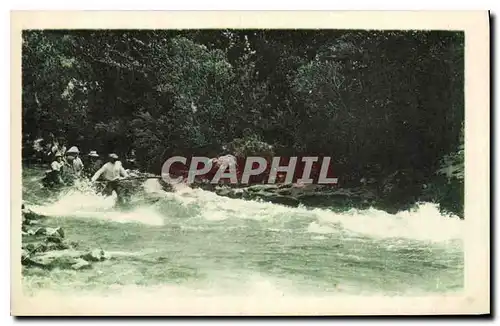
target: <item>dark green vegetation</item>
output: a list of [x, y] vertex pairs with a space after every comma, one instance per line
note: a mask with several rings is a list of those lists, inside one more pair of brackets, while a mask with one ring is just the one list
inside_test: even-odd
[[23, 37], [23, 141], [26, 158], [31, 141], [39, 137], [48, 139], [50, 133], [83, 150], [116, 151], [123, 155], [135, 148], [140, 169], [158, 174], [165, 158], [174, 155], [216, 155], [224, 145], [233, 144], [233, 153], [250, 154], [260, 144], [271, 144], [275, 155], [330, 155], [341, 186], [357, 186], [362, 178], [374, 180], [371, 187], [376, 189], [381, 207], [404, 208], [418, 200], [438, 201], [445, 210], [463, 215], [463, 181], [464, 55], [463, 33], [455, 32], [392, 31], [284, 30], [98, 31], [25, 31]]

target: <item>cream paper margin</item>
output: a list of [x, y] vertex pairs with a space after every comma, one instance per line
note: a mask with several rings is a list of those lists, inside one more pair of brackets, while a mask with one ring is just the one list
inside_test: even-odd
[[[490, 313], [490, 271], [489, 252], [490, 248], [489, 137], [489, 14], [485, 11], [302, 11], [16, 11], [11, 13], [11, 265], [11, 315], [298, 315], [467, 314]], [[210, 28], [337, 29], [385, 29], [456, 30], [465, 32], [465, 140], [466, 144], [465, 159], [465, 231], [464, 237], [465, 269], [464, 291], [460, 294], [418, 297], [359, 296], [355, 297], [308, 297], [292, 299], [285, 297], [279, 300], [262, 297], [257, 300], [243, 297], [177, 298], [165, 295], [137, 296], [131, 293], [118, 297], [64, 296], [24, 297], [21, 288], [21, 266], [20, 262], [21, 242], [21, 151], [21, 30], [26, 29], [50, 29], [179, 29]]]

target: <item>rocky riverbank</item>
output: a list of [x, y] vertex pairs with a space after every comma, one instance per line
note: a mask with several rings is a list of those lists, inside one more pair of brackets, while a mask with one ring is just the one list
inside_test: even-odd
[[[258, 200], [295, 207], [301, 205], [308, 207], [329, 208], [341, 210], [346, 207], [364, 209], [372, 207], [392, 213], [409, 209], [419, 202], [433, 202], [439, 204], [442, 211], [446, 213], [451, 213], [463, 218], [463, 180], [449, 180], [439, 175], [429, 180], [415, 178], [411, 171], [397, 171], [381, 179], [364, 179], [362, 183], [352, 184], [345, 186], [311, 184], [307, 185], [287, 184], [260, 184], [243, 187], [230, 185], [215, 185], [208, 183], [196, 183], [191, 186], [214, 192], [219, 195], [232, 198], [250, 200]], [[164, 185], [165, 191], [171, 191], [170, 185]]]
[[318, 185], [308, 185], [302, 186], [290, 185], [279, 185], [273, 184], [271, 185], [254, 185], [243, 188], [232, 188], [221, 186], [215, 187], [214, 192], [221, 196], [250, 200], [260, 200], [290, 206], [297, 206], [302, 205], [316, 207], [325, 207], [351, 205], [355, 203], [359, 205], [366, 206], [373, 204], [376, 198], [376, 194], [370, 189], [356, 188], [343, 188], [329, 187]]
[[29, 268], [36, 267], [50, 270], [55, 268], [64, 269], [72, 269], [77, 270], [91, 268], [93, 264], [111, 258], [108, 254], [102, 250], [98, 249], [93, 250], [81, 248], [79, 244], [75, 242], [67, 241], [65, 231], [60, 227], [53, 228], [45, 226], [46, 217], [34, 213], [23, 205], [22, 210], [22, 247], [21, 262], [24, 268]]

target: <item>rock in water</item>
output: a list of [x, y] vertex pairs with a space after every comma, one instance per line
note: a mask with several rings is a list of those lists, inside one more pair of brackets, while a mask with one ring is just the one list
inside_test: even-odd
[[225, 196], [225, 197], [229, 196], [232, 191], [230, 188], [220, 187], [222, 188], [217, 188], [215, 192], [217, 195], [221, 196]]
[[253, 198], [258, 198], [264, 201], [282, 205], [295, 207], [299, 206], [300, 202], [295, 198], [290, 196], [284, 196], [276, 194], [262, 193], [255, 193]]
[[28, 258], [29, 258], [29, 251], [25, 249], [22, 249], [21, 254], [22, 261], [23, 261]]
[[24, 208], [22, 211], [23, 222], [24, 221], [29, 221], [36, 220], [44, 218], [44, 216], [37, 214], [32, 211], [28, 208]]
[[36, 220], [25, 220], [23, 223], [23, 225], [35, 225], [40, 224], [40, 221]]
[[279, 185], [273, 184], [265, 184], [261, 185], [259, 184], [257, 185], [253, 185], [246, 188], [247, 191], [252, 192], [272, 192], [277, 190], [278, 188], [279, 190]]
[[29, 229], [26, 233], [29, 235], [39, 235], [44, 234], [44, 229], [42, 228], [38, 228], [34, 229]]
[[78, 258], [72, 266], [71, 264], [71, 268], [77, 270], [86, 269], [91, 268], [91, 264], [87, 261], [81, 258]]
[[61, 250], [70, 249], [71, 247], [68, 243], [61, 241], [50, 241], [54, 239], [47, 239], [46, 250], [46, 251], [55, 250]]
[[39, 228], [29, 229], [27, 232], [28, 235], [46, 235], [50, 237], [56, 237], [61, 239], [64, 238], [64, 231], [59, 227], [55, 228], [45, 227], [37, 227]]
[[55, 236], [60, 238], [64, 238], [65, 237], [63, 229], [60, 227], [56, 227], [58, 228], [46, 228], [46, 235], [51, 236]]
[[80, 258], [80, 253], [75, 251], [69, 250], [62, 250], [58, 251], [52, 251], [43, 253], [30, 258], [26, 261], [27, 265], [33, 265], [45, 268], [53, 268], [57, 267], [62, 268], [67, 268], [75, 264], [76, 260]]
[[94, 262], [101, 261], [108, 259], [109, 259], [109, 255], [106, 254], [103, 250], [97, 249], [95, 250], [94, 250], [81, 256], [81, 258], [87, 260], [85, 261], [90, 261]]

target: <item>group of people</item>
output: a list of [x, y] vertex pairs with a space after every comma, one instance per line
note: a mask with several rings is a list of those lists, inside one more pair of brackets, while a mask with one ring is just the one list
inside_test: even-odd
[[106, 182], [102, 192], [107, 195], [111, 195], [114, 190], [120, 199], [120, 191], [118, 181], [128, 177], [128, 173], [123, 166], [117, 154], [111, 152], [107, 158], [107, 162], [103, 163], [97, 151], [93, 150], [89, 152], [83, 160], [80, 156], [80, 151], [76, 146], [72, 146], [69, 150], [61, 151], [61, 147], [52, 147], [56, 149], [52, 154], [53, 158], [50, 164], [50, 169], [43, 180], [44, 185], [48, 187], [67, 185], [73, 184], [75, 180], [89, 178], [92, 182], [101, 181]]

